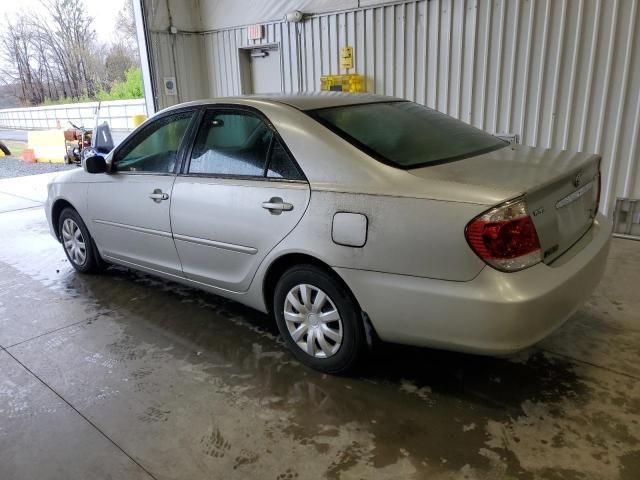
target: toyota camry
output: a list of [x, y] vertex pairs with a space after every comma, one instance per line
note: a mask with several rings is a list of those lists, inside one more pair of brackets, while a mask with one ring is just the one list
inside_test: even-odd
[[46, 211], [53, 236], [61, 243], [71, 265], [79, 272], [95, 272], [109, 264], [118, 264], [212, 292], [273, 315], [290, 350], [303, 363], [325, 372], [338, 373], [352, 369], [375, 338], [390, 342], [493, 355], [508, 354], [537, 343], [569, 318], [599, 282], [604, 270], [612, 225], [599, 211], [601, 157], [597, 155], [513, 145], [430, 108], [395, 98], [362, 94], [301, 95], [225, 98], [182, 104], [166, 109], [146, 121], [106, 157], [86, 158], [82, 169], [61, 174], [49, 185]]

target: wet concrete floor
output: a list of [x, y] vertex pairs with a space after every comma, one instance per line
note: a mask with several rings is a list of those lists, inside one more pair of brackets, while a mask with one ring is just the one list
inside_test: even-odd
[[99, 276], [78, 275], [71, 269], [60, 246], [49, 235], [42, 207], [33, 207], [28, 198], [14, 197], [0, 217], [0, 479], [250, 479], [579, 479], [640, 479], [640, 243], [615, 239], [605, 280], [592, 297], [561, 330], [539, 345], [514, 357], [499, 359], [387, 345], [374, 352], [359, 375], [349, 378], [323, 375], [299, 365], [287, 352], [270, 318], [234, 303], [199, 291], [116, 267]]

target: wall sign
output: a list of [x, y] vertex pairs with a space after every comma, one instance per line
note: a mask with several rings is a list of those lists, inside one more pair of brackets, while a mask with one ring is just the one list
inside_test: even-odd
[[248, 35], [248, 39], [251, 40], [259, 40], [263, 38], [264, 38], [264, 26], [262, 25], [252, 25], [247, 28]]
[[163, 82], [164, 83], [165, 95], [172, 96], [176, 95], [177, 94], [175, 77], [164, 77]]
[[341, 48], [340, 59], [340, 67], [345, 69], [349, 69], [353, 68], [353, 47], [349, 46]]

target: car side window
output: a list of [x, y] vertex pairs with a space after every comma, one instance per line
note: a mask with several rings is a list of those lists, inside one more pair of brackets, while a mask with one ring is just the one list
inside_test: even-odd
[[114, 163], [116, 172], [138, 172], [173, 173], [177, 161], [178, 151], [194, 112], [183, 112], [175, 115], [168, 116], [151, 123], [144, 129], [118, 153]]
[[294, 160], [287, 152], [280, 140], [274, 137], [269, 157], [268, 167], [265, 175], [269, 178], [277, 178], [293, 180], [301, 180], [304, 178], [296, 165]]
[[206, 112], [195, 141], [191, 157], [188, 173], [195, 174], [230, 175], [263, 177], [270, 145], [273, 133], [266, 123], [257, 116], [247, 112], [235, 111], [211, 111]]

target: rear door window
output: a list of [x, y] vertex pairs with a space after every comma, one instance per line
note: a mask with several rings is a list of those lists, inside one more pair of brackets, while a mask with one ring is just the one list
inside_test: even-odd
[[247, 112], [235, 111], [206, 111], [195, 141], [188, 170], [190, 174], [245, 176], [263, 176], [273, 133], [263, 120], [257, 116]]
[[292, 157], [287, 151], [279, 139], [274, 137], [272, 142], [266, 174], [268, 178], [278, 179], [303, 180], [304, 178]]
[[254, 177], [289, 180], [304, 180], [303, 176], [295, 161], [271, 126], [262, 118], [253, 112], [238, 110], [209, 110], [205, 114], [195, 140], [187, 173], [199, 175]]

